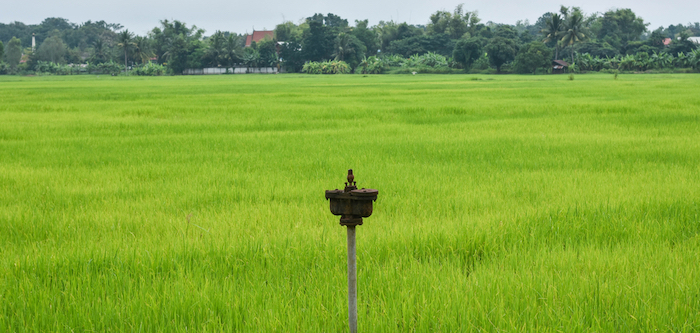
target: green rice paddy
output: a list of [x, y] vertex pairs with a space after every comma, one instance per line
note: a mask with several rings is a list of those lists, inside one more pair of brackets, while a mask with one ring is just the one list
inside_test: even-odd
[[700, 75], [594, 75], [507, 76], [440, 75], [394, 76], [307, 76], [290, 74], [181, 77], [0, 77], [0, 331], [15, 332], [347, 332], [346, 256], [345, 229], [330, 212], [323, 190], [342, 188], [347, 169], [353, 168], [358, 186], [380, 190], [373, 214], [357, 231], [359, 331], [366, 332], [698, 332], [700, 325]]

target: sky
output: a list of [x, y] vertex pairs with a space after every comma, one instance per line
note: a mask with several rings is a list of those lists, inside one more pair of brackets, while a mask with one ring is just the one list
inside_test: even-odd
[[674, 24], [700, 21], [700, 1], [683, 0], [645, 1], [621, 0], [617, 1], [603, 0], [578, 1], [544, 0], [521, 1], [513, 0], [476, 0], [467, 2], [458, 0], [360, 0], [336, 2], [317, 0], [256, 0], [248, 1], [214, 0], [132, 0], [110, 1], [80, 0], [26, 0], [22, 1], [8, 0], [0, 11], [0, 23], [8, 23], [18, 21], [27, 24], [37, 24], [47, 17], [63, 17], [74, 23], [103, 20], [109, 23], [118, 23], [139, 35], [144, 35], [164, 19], [175, 19], [206, 30], [205, 35], [210, 35], [217, 30], [245, 33], [250, 33], [254, 30], [270, 30], [283, 21], [297, 22], [316, 13], [332, 13], [347, 19], [353, 26], [355, 20], [369, 19], [370, 27], [382, 20], [387, 21], [407, 22], [411, 24], [427, 24], [431, 14], [438, 10], [452, 11], [458, 4], [464, 3], [464, 11], [478, 11], [482, 22], [492, 21], [498, 23], [514, 24], [519, 20], [528, 19], [532, 24], [547, 11], [557, 12], [561, 5], [578, 6], [586, 13], [602, 12], [618, 8], [630, 8], [647, 22], [650, 30]]

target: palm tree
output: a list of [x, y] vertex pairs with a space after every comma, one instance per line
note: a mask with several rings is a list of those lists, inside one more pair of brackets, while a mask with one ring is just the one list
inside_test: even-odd
[[570, 14], [565, 22], [564, 30], [562, 34], [562, 43], [567, 46], [571, 46], [571, 58], [573, 61], [573, 45], [582, 41], [586, 38], [584, 31], [583, 16], [580, 11], [575, 11]]
[[99, 64], [105, 62], [105, 61], [107, 57], [106, 52], [107, 52], [105, 43], [104, 42], [100, 37], [93, 42], [93, 56], [92, 61]]
[[149, 41], [146, 37], [138, 36], [134, 39], [133, 47], [135, 47], [134, 52], [135, 50], [135, 57], [140, 60], [142, 64], [146, 64], [154, 55], [150, 49], [150, 45]]
[[131, 47], [136, 45], [133, 40], [134, 34], [126, 29], [126, 30], [118, 34], [118, 42], [119, 40], [118, 46], [124, 49], [125, 61], [125, 70], [128, 76], [128, 71], [127, 58], [128, 52]]
[[225, 56], [227, 61], [227, 65], [232, 67], [235, 63], [239, 62], [242, 53], [242, 49], [239, 37], [235, 34], [231, 34], [227, 40], [225, 48], [226, 53]]
[[206, 52], [205, 56], [210, 63], [215, 66], [226, 65], [226, 39], [224, 35], [221, 31], [216, 31], [209, 39], [209, 47]]
[[343, 32], [340, 32], [335, 40], [335, 51], [333, 55], [337, 61], [338, 60], [343, 61], [347, 55], [351, 54], [355, 52], [350, 36], [350, 35]]
[[549, 20], [547, 20], [545, 29], [541, 31], [545, 37], [544, 42], [546, 43], [551, 41], [555, 41], [555, 59], [558, 59], [559, 45], [559, 38], [563, 32], [563, 22], [559, 14], [553, 14]]

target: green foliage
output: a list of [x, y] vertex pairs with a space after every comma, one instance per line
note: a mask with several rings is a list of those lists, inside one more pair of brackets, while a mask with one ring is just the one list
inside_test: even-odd
[[436, 12], [430, 16], [430, 22], [427, 27], [428, 34], [445, 34], [449, 35], [451, 39], [458, 39], [462, 37], [466, 34], [474, 32], [474, 28], [480, 21], [477, 11], [471, 12], [463, 10], [463, 4], [459, 4], [452, 13], [442, 10]]
[[107, 43], [102, 39], [98, 39], [93, 42], [93, 51], [90, 60], [93, 63], [99, 64], [108, 61], [110, 58], [110, 54]]
[[583, 14], [578, 10], [574, 10], [566, 19], [564, 23], [564, 31], [562, 32], [561, 43], [566, 46], [570, 47], [571, 53], [571, 57], [573, 60], [573, 46], [583, 41], [587, 38], [585, 33], [586, 29]]
[[483, 46], [484, 42], [482, 38], [474, 37], [469, 38], [463, 38], [457, 41], [454, 48], [453, 53], [453, 57], [456, 62], [462, 65], [465, 69], [469, 69], [473, 63], [477, 60], [484, 54], [483, 50]]
[[141, 36], [136, 36], [133, 43], [133, 54], [135, 59], [142, 64], [148, 63], [155, 55], [152, 50], [151, 40], [145, 37]]
[[385, 54], [380, 57], [381, 61], [388, 66], [402, 66], [406, 59], [400, 55], [394, 54]]
[[352, 73], [351, 67], [343, 61], [332, 60], [334, 61], [316, 62], [308, 62], [303, 66], [302, 71], [303, 73], [312, 74], [348, 74]]
[[683, 31], [678, 38], [679, 39], [674, 39], [671, 43], [669, 52], [673, 54], [684, 53], [688, 53], [694, 50], [698, 49], [698, 45], [688, 39], [689, 35]]
[[248, 67], [259, 67], [260, 63], [260, 54], [256, 48], [252, 47], [248, 47], [243, 50], [242, 60], [244, 65]]
[[128, 75], [128, 57], [129, 51], [133, 49], [136, 45], [133, 39], [135, 35], [127, 29], [118, 34], [117, 39], [118, 43], [117, 45], [123, 50], [124, 58], [124, 64], [127, 75]]
[[551, 66], [552, 52], [546, 45], [540, 42], [531, 42], [520, 49], [514, 61], [514, 70], [519, 73], [530, 73], [535, 74], [538, 68], [546, 69]]
[[[200, 29], [195, 26], [187, 27], [186, 23], [177, 20], [171, 21], [167, 20], [163, 20], [160, 27], [156, 27], [149, 33], [149, 37], [153, 40], [153, 51], [160, 64], [166, 64], [170, 72], [174, 74], [181, 74], [187, 68], [200, 68], [203, 66], [202, 62], [207, 49], [207, 45], [201, 41], [205, 30]], [[228, 43], [227, 45], [227, 53], [230, 53]]]
[[175, 36], [173, 41], [167, 46], [168, 50], [164, 55], [164, 58], [168, 61], [165, 63], [168, 67], [172, 74], [180, 74], [187, 68], [188, 52], [188, 44], [186, 39], [184, 35], [180, 34]]
[[367, 50], [363, 56], [375, 56], [377, 52], [380, 47], [378, 37], [376, 32], [372, 30], [368, 27], [368, 20], [361, 21], [357, 20], [355, 22], [355, 26], [350, 33], [356, 37], [364, 46]]
[[46, 61], [41, 61], [40, 59], [34, 69], [38, 74], [48, 74], [63, 75], [78, 74], [79, 67], [73, 68], [75, 67], [64, 64], [60, 64], [56, 62]]
[[388, 53], [397, 54], [408, 57], [414, 54], [423, 54], [429, 52], [437, 53], [446, 56], [451, 56], [456, 42], [455, 40], [450, 39], [449, 35], [443, 34], [421, 35], [423, 34], [402, 39], [399, 39], [391, 42], [387, 50]]
[[341, 32], [336, 38], [334, 44], [334, 53], [331, 55], [335, 57], [335, 60], [339, 60], [347, 62], [353, 69], [365, 57], [366, 51], [365, 45], [356, 37], [352, 34]]
[[317, 20], [308, 21], [309, 29], [304, 31], [304, 34], [302, 42], [302, 51], [306, 60], [318, 62], [332, 58], [334, 41], [335, 36], [333, 34], [332, 30]]
[[440, 67], [448, 67], [449, 63], [446, 57], [436, 53], [428, 52], [428, 53], [421, 55], [416, 54], [411, 56], [402, 63], [401, 67], [431, 67], [435, 68]]
[[287, 41], [282, 43], [279, 47], [279, 54], [282, 64], [288, 71], [293, 72], [297, 72], [301, 71], [304, 61], [301, 42], [301, 38], [294, 37]]
[[484, 48], [488, 56], [490, 62], [497, 70], [500, 74], [502, 64], [513, 61], [519, 49], [516, 41], [512, 39], [507, 39], [503, 37], [493, 37]]
[[102, 63], [94, 64], [88, 64], [87, 69], [88, 72], [94, 74], [106, 74], [114, 76], [118, 75], [125, 70], [124, 66], [118, 63], [111, 61]]
[[259, 65], [263, 67], [276, 67], [279, 61], [279, 57], [277, 53], [277, 43], [272, 39], [266, 38], [257, 43], [257, 50], [259, 54]]
[[21, 59], [22, 55], [21, 41], [18, 38], [14, 37], [9, 41], [5, 51], [5, 59], [9, 67], [8, 73], [15, 74], [17, 71], [17, 67]]
[[0, 63], [4, 62], [4, 44], [0, 39]]
[[38, 60], [48, 62], [52, 62], [57, 64], [61, 64], [65, 63], [65, 58], [67, 51], [66, 46], [60, 36], [55, 35], [44, 40], [42, 44], [38, 46], [37, 55]]
[[639, 17], [637, 17], [631, 9], [618, 9], [616, 10], [610, 10], [603, 15], [601, 19], [601, 28], [598, 33], [597, 38], [602, 41], [604, 41], [618, 49], [626, 45], [630, 42], [639, 40], [644, 31], [645, 33], [647, 24]]
[[274, 39], [281, 42], [285, 42], [293, 40], [297, 40], [301, 39], [303, 31], [301, 28], [290, 21], [286, 21], [277, 25], [274, 31]]
[[168, 69], [164, 66], [159, 64], [151, 63], [146, 63], [145, 65], [134, 68], [133, 73], [140, 76], [160, 76], [165, 74]]
[[375, 56], [371, 56], [371, 57], [363, 59], [358, 65], [355, 69], [355, 73], [360, 74], [380, 74], [384, 72], [388, 67], [381, 59]]

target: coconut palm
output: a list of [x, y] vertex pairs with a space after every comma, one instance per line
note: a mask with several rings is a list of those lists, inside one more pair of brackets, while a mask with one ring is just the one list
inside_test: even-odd
[[107, 46], [101, 38], [97, 38], [93, 43], [93, 52], [92, 61], [98, 64], [101, 63], [105, 62], [108, 56], [107, 55], [108, 49], [107, 51]]
[[146, 64], [154, 55], [150, 48], [150, 44], [147, 38], [141, 36], [137, 36], [134, 40], [134, 49], [135, 57], [140, 60], [142, 64]]
[[128, 69], [127, 60], [128, 52], [132, 47], [137, 46], [133, 39], [135, 33], [129, 32], [127, 28], [126, 30], [118, 34], [118, 46], [124, 50], [125, 60], [125, 70], [128, 75]]
[[545, 29], [541, 31], [545, 37], [544, 42], [547, 43], [553, 41], [555, 42], [555, 59], [558, 59], [559, 45], [560, 47], [559, 41], [563, 31], [564, 26], [560, 14], [553, 14], [549, 20], [547, 20]]
[[240, 61], [240, 58], [242, 54], [242, 49], [240, 40], [238, 36], [234, 34], [231, 34], [226, 41], [225, 50], [226, 54], [225, 55], [227, 66], [232, 66]]
[[209, 45], [206, 51], [205, 56], [206, 60], [212, 65], [216, 66], [227, 65], [226, 46], [227, 41], [224, 35], [221, 31], [217, 31], [208, 39]]
[[335, 51], [333, 54], [336, 60], [340, 60], [341, 61], [345, 60], [345, 57], [350, 54], [355, 52], [353, 45], [351, 42], [350, 35], [343, 32], [340, 32], [335, 40]]
[[585, 30], [583, 16], [580, 11], [575, 11], [570, 14], [565, 22], [561, 40], [563, 44], [567, 46], [571, 46], [571, 58], [573, 61], [573, 52], [574, 54], [573, 46], [577, 43], [583, 41], [586, 37], [583, 30]]

